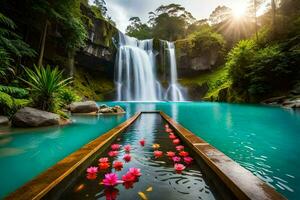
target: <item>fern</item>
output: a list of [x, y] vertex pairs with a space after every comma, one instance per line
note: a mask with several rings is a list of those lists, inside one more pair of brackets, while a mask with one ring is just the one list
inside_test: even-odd
[[27, 98], [29, 94], [28, 90], [22, 88], [10, 86], [6, 86], [0, 85], [0, 92], [2, 92], [6, 93], [15, 98]]

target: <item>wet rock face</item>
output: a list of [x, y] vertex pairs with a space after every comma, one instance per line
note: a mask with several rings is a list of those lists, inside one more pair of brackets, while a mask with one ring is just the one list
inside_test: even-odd
[[13, 116], [12, 121], [12, 126], [17, 127], [39, 127], [44, 126], [59, 125], [60, 123], [60, 119], [59, 115], [52, 113], [40, 110], [33, 108], [27, 107], [25, 107], [21, 109]]
[[86, 101], [84, 102], [75, 102], [69, 105], [69, 110], [73, 113], [88, 113], [97, 112], [99, 108], [98, 107], [98, 106], [95, 101]]
[[186, 88], [188, 88], [188, 95], [191, 101], [192, 100], [200, 100], [205, 96], [209, 89], [208, 85], [206, 84], [208, 83], [205, 83], [201, 85], [195, 84], [190, 85]]

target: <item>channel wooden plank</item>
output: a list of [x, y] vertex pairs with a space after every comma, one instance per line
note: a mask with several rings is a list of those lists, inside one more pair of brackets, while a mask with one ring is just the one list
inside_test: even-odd
[[186, 129], [170, 117], [164, 113], [160, 112], [161, 116], [176, 130], [180, 137], [182, 139], [190, 146], [221, 179], [231, 191], [235, 194], [238, 199], [268, 200], [276, 200], [287, 199], [279, 193], [277, 191], [255, 176], [249, 171], [237, 163], [220, 151], [214, 147], [210, 145], [202, 139], [197, 136], [190, 131]]
[[77, 151], [71, 154], [44, 172], [15, 191], [4, 199], [11, 200], [16, 200], [33, 199], [35, 200], [40, 199], [49, 191], [60, 182], [67, 176], [83, 163], [91, 156], [95, 153], [99, 151], [106, 143], [114, 138], [129, 126], [139, 117], [141, 113], [139, 112], [129, 119], [94, 140], [90, 142], [81, 148]]

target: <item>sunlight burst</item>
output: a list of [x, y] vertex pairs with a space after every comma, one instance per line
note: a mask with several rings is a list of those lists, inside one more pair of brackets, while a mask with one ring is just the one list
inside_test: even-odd
[[244, 16], [247, 8], [247, 4], [246, 1], [241, 1], [243, 2], [238, 2], [234, 3], [231, 7], [233, 15], [236, 18], [240, 18]]

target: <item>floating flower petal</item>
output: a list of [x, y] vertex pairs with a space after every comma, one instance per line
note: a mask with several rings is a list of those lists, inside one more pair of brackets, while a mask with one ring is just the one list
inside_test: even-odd
[[160, 145], [158, 144], [153, 144], [152, 147], [154, 149], [159, 149], [160, 147]]
[[173, 140], [177, 138], [174, 134], [171, 134], [170, 133], [169, 138]]
[[177, 145], [180, 144], [180, 140], [178, 139], [174, 139], [173, 142], [173, 144]]

